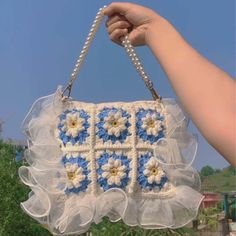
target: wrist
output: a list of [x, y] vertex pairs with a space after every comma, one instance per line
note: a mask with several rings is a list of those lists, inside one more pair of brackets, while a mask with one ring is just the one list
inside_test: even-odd
[[162, 38], [164, 38], [167, 33], [169, 27], [170, 29], [171, 25], [165, 18], [164, 18], [158, 15], [157, 15], [153, 21], [148, 24], [147, 29], [145, 35], [145, 42], [148, 47], [152, 47], [151, 46], [154, 40], [156, 42]]
[[171, 61], [176, 60], [180, 60], [186, 57], [187, 52], [189, 47], [187, 43], [181, 35], [175, 28], [172, 24], [162, 17], [152, 22], [147, 29], [145, 37], [146, 43], [145, 41], [146, 44], [154, 54], [159, 61], [163, 61], [163, 59], [168, 57]]

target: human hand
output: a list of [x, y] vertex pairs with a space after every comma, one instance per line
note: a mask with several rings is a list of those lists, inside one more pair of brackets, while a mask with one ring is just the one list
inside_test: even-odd
[[156, 22], [162, 18], [157, 13], [150, 9], [136, 4], [128, 3], [123, 3], [113, 2], [108, 7], [103, 10], [103, 14], [108, 16], [108, 19], [106, 23], [107, 30], [109, 34], [110, 39], [121, 46], [121, 42], [120, 38], [129, 32], [129, 38], [133, 46], [139, 46], [147, 44], [147, 39], [148, 29]]

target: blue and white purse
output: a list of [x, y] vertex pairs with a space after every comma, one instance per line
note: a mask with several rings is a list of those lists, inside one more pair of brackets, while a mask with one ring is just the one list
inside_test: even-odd
[[[24, 153], [28, 165], [20, 167], [19, 174], [22, 181], [31, 188], [28, 200], [21, 203], [22, 209], [28, 214], [50, 230], [55, 235], [81, 234], [87, 231], [93, 222], [99, 223], [104, 216], [108, 216], [110, 220], [114, 222], [122, 219], [125, 224], [150, 229], [173, 228], [182, 227], [196, 217], [203, 196], [198, 192], [200, 188], [200, 180], [197, 172], [191, 166], [197, 150], [197, 142], [195, 136], [187, 132], [188, 119], [174, 99], [163, 99], [155, 91], [152, 83], [146, 74], [127, 36], [123, 38], [122, 43], [138, 72], [153, 96], [153, 101], [118, 102], [94, 104], [74, 100], [70, 98], [70, 91], [80, 69], [81, 64], [103, 17], [101, 8], [96, 17], [68, 85], [63, 91], [60, 86], [55, 94], [40, 98], [34, 103], [23, 123], [23, 128], [28, 140], [28, 150]], [[67, 91], [69, 96], [64, 96]]]

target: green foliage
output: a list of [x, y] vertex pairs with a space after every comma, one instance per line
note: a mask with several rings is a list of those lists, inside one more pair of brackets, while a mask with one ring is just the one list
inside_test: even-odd
[[[51, 235], [50, 233], [34, 220], [24, 213], [20, 207], [20, 202], [25, 201], [28, 197], [29, 188], [22, 184], [18, 176], [18, 168], [22, 165], [15, 162], [15, 156], [16, 152], [22, 151], [22, 147], [17, 147], [11, 144], [7, 144], [0, 140], [0, 181], [1, 185], [0, 190], [0, 236], [47, 236]], [[176, 236], [181, 235], [194, 236], [195, 232], [191, 229], [187, 228], [182, 228], [175, 230], [168, 229], [158, 230], [145, 230], [138, 227], [130, 227], [126, 225], [121, 221], [114, 223], [109, 222], [108, 218], [105, 218], [99, 225], [93, 224], [89, 231], [95, 236], [139, 236], [167, 236], [171, 235]]]
[[[200, 173], [201, 178], [202, 180], [202, 187], [203, 191], [225, 192], [235, 191], [236, 187], [236, 170], [234, 167], [230, 166], [221, 170], [214, 170], [211, 166], [211, 168], [207, 168], [210, 166], [206, 166], [204, 167], [203, 167]], [[208, 175], [206, 174], [212, 173], [212, 169], [213, 169], [214, 173], [210, 175]]]
[[201, 176], [205, 177], [208, 176], [212, 175], [216, 172], [215, 171], [212, 167], [207, 165], [208, 166], [204, 166], [201, 170]]
[[229, 166], [227, 169], [227, 171], [231, 173], [231, 175], [236, 175], [236, 170], [233, 166]]
[[138, 227], [131, 227], [126, 225], [121, 221], [114, 223], [109, 222], [108, 218], [104, 218], [102, 222], [101, 223], [97, 225], [93, 224], [90, 230], [91, 234], [95, 236], [147, 236], [178, 236], [183, 235], [190, 236], [195, 236], [196, 234], [193, 229], [187, 228], [186, 227], [174, 230], [170, 229], [156, 230], [148, 230], [142, 229]]
[[235, 176], [236, 174], [236, 169], [232, 166], [230, 166], [223, 171], [223, 175], [228, 177], [233, 176]]
[[229, 201], [229, 216], [233, 221], [234, 223], [236, 220], [236, 199], [231, 199], [231, 201]]
[[206, 227], [211, 230], [216, 230], [218, 227], [219, 222], [218, 219], [218, 215], [221, 211], [222, 210], [221, 207], [217, 206], [219, 207], [215, 207], [209, 208], [201, 209], [198, 215], [198, 219], [200, 223], [200, 224], [204, 224], [208, 226]]
[[21, 151], [21, 147], [16, 147], [13, 145], [4, 143], [0, 139], [0, 184], [1, 182], [0, 193], [0, 236], [26, 236], [31, 235], [44, 236], [51, 235], [36, 222], [24, 213], [20, 207], [20, 202], [21, 202], [26, 200], [29, 189], [20, 182], [18, 175], [18, 169], [20, 165], [15, 162], [15, 155], [16, 151]]

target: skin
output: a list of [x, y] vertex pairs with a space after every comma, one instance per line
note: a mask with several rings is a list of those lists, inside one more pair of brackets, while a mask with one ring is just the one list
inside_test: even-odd
[[236, 124], [235, 120], [236, 108], [236, 82], [225, 72], [213, 64], [209, 61], [193, 48], [187, 42], [173, 26], [172, 24], [151, 9], [135, 4], [134, 3], [111, 3], [103, 12], [108, 18], [106, 25], [109, 36], [112, 41], [120, 45], [121, 43], [120, 38], [128, 33], [132, 45], [137, 46], [147, 45], [163, 68], [175, 92], [186, 111], [207, 141], [231, 164], [236, 168]]

